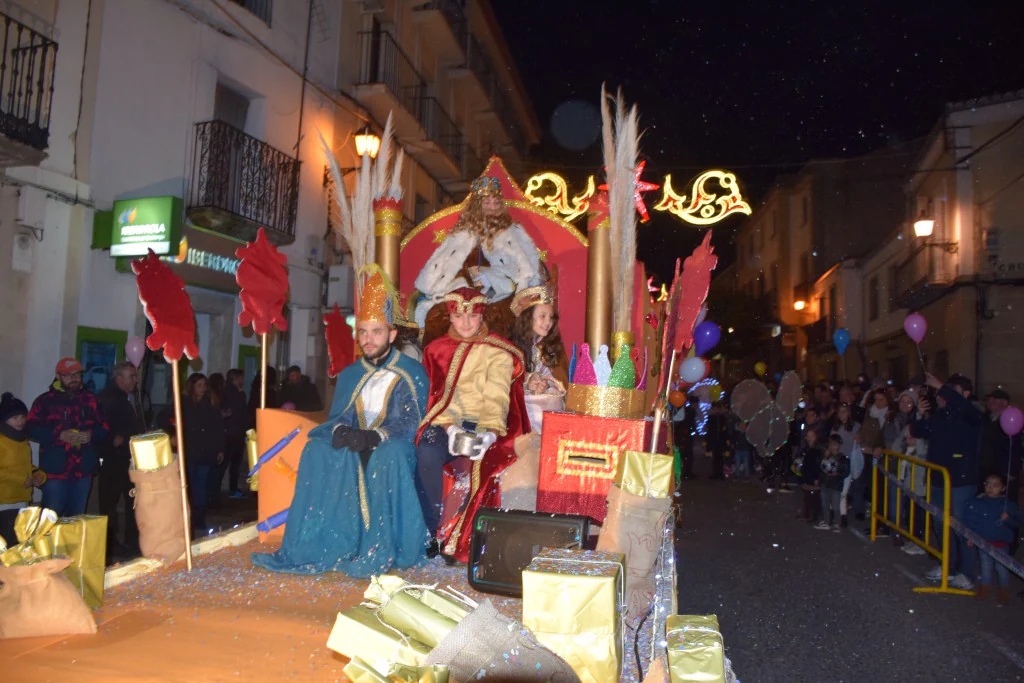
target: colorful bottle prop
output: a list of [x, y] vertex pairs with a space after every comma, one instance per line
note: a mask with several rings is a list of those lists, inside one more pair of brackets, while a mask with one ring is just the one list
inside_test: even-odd
[[577, 363], [577, 344], [574, 343], [572, 346], [571, 356], [569, 360], [568, 375], [570, 383], [574, 383], [575, 371]]
[[611, 374], [611, 364], [609, 358], [609, 346], [603, 343], [599, 348], [598, 358], [594, 361], [594, 365], [597, 381], [597, 385], [603, 387], [607, 387], [609, 378]]
[[622, 344], [617, 360], [611, 370], [608, 382], [608, 386], [631, 390], [634, 388], [636, 381], [636, 369], [631, 356], [631, 344]]
[[594, 364], [590, 356], [589, 344], [583, 343], [581, 346], [581, 352], [575, 369], [574, 378], [574, 383], [582, 385], [597, 386], [597, 377]]

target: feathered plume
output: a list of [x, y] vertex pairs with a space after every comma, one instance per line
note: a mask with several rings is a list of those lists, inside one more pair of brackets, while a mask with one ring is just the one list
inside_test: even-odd
[[627, 110], [621, 90], [615, 98], [614, 130], [609, 102], [610, 98], [602, 86], [602, 133], [608, 190], [610, 215], [611, 268], [615, 277], [622, 279], [622, 286], [613, 288], [613, 323], [616, 330], [626, 331], [630, 329], [634, 265], [636, 257], [636, 210], [634, 200], [634, 172], [638, 164], [639, 148], [638, 115], [635, 105]]
[[333, 192], [338, 211], [336, 229], [347, 244], [352, 255], [354, 272], [361, 275], [356, 277], [356, 302], [360, 298], [367, 268], [375, 263], [375, 242], [373, 233], [374, 215], [373, 200], [385, 198], [400, 200], [403, 193], [401, 177], [404, 158], [404, 153], [394, 140], [392, 116], [388, 116], [376, 160], [366, 154], [361, 160], [361, 165], [356, 171], [354, 190], [350, 201], [341, 170], [331, 149], [321, 134], [320, 138], [333, 180]]

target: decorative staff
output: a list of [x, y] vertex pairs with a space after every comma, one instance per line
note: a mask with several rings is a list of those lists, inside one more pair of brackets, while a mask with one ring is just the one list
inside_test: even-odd
[[153, 328], [153, 333], [146, 338], [147, 347], [153, 351], [162, 349], [165, 360], [171, 364], [177, 450], [182, 499], [186, 565], [189, 572], [192, 568], [190, 518], [185, 469], [185, 447], [183, 435], [179, 362], [183, 353], [190, 359], [198, 358], [199, 352], [196, 337], [195, 314], [183, 280], [175, 274], [150, 250], [146, 257], [132, 262], [132, 269], [135, 274], [140, 298], [146, 316]]
[[260, 227], [255, 241], [237, 249], [235, 254], [241, 261], [236, 274], [236, 281], [241, 289], [242, 310], [237, 321], [243, 328], [252, 325], [254, 332], [260, 336], [261, 348], [261, 384], [260, 409], [266, 409], [268, 338], [273, 326], [282, 332], [287, 331], [287, 321], [283, 309], [287, 301], [288, 287], [287, 257], [268, 241], [265, 230]]

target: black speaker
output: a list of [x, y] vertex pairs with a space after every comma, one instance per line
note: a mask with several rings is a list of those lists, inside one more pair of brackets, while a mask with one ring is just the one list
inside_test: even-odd
[[473, 519], [468, 575], [468, 582], [477, 591], [516, 597], [522, 596], [522, 572], [543, 548], [583, 548], [589, 533], [589, 520], [586, 516], [553, 514], [491, 508], [481, 508]]

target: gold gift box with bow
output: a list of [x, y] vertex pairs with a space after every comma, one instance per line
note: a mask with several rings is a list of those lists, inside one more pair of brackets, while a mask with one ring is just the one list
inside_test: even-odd
[[408, 666], [420, 666], [431, 648], [419, 641], [409, 637], [383, 623], [371, 608], [358, 606], [339, 612], [327, 643], [327, 647], [350, 659], [360, 658], [376, 671], [389, 671], [394, 664], [400, 664]]
[[726, 679], [723, 641], [719, 628], [717, 617], [713, 615], [677, 615], [666, 618], [666, 637], [670, 675], [672, 683], [725, 683]]
[[22, 508], [15, 520], [15, 529], [19, 543], [13, 547], [0, 549], [0, 562], [6, 566], [30, 563], [56, 556], [68, 557], [73, 563], [63, 572], [91, 608], [100, 607], [103, 597], [107, 532], [107, 516], [87, 515], [58, 519], [54, 511], [36, 506]]
[[162, 469], [173, 462], [173, 456], [169, 435], [162, 431], [156, 431], [130, 437], [129, 442], [133, 465], [136, 470], [143, 471], [154, 471]]
[[621, 490], [636, 496], [655, 498], [669, 498], [674, 489], [674, 458], [670, 455], [633, 451], [626, 451], [619, 459], [615, 482]]
[[622, 664], [622, 607], [625, 573], [625, 557], [619, 553], [549, 548], [542, 551], [523, 572], [523, 624], [534, 633], [538, 640], [565, 660], [573, 669], [583, 683], [601, 683], [619, 680]]
[[352, 659], [342, 672], [353, 683], [449, 683], [449, 670], [447, 666], [441, 665], [410, 666], [398, 665], [392, 666], [387, 674], [382, 674], [368, 665], [365, 661], [357, 657]]

